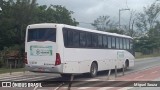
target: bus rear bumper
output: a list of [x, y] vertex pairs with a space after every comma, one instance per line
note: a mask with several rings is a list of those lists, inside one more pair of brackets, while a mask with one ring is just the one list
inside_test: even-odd
[[28, 71], [35, 72], [48, 73], [63, 73], [62, 66], [63, 65], [60, 65], [49, 67], [38, 65], [25, 65], [25, 69]]

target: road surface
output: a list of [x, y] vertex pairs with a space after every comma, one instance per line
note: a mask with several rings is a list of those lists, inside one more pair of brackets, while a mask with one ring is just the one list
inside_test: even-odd
[[[79, 75], [75, 76], [74, 81], [72, 85], [75, 87], [70, 88], [73, 90], [77, 89], [75, 90], [130, 90], [147, 90], [145, 89], [151, 90], [149, 89], [156, 90], [160, 90], [160, 88], [159, 87], [153, 88], [155, 87], [146, 87], [140, 88], [139, 86], [135, 86], [134, 87], [134, 82], [131, 81], [136, 81], [136, 82], [137, 84], [138, 85], [142, 85], [140, 84], [145, 83], [147, 82], [142, 82], [143, 83], [138, 82], [137, 81], [160, 81], [160, 57], [156, 57], [152, 58], [138, 59], [135, 61], [135, 67], [133, 67], [125, 71], [125, 75], [123, 77], [121, 71], [118, 72], [118, 77], [115, 78], [114, 71], [113, 69], [110, 77], [108, 81], [107, 75], [108, 71], [100, 72], [99, 72], [97, 77], [95, 78], [90, 78], [87, 76], [83, 75]], [[57, 81], [61, 81], [70, 80], [68, 79], [59, 77], [61, 76], [57, 74], [45, 73], [34, 73], [26, 72], [25, 74], [21, 72], [18, 73], [13, 73], [12, 75], [6, 74], [1, 74], [0, 77], [0, 81], [47, 81], [49, 82], [43, 82], [44, 86], [50, 86], [48, 87], [41, 87], [33, 88], [35, 87], [29, 88], [21, 88], [17, 87], [13, 88], [0, 88], [0, 90], [21, 90], [19, 89], [28, 90], [67, 90], [68, 86], [68, 82], [63, 82], [65, 83], [59, 82], [55, 82]], [[151, 83], [160, 85], [160, 82], [148, 82]], [[54, 81], [54, 84], [51, 83], [48, 81]], [[81, 82], [76, 82], [79, 81]], [[107, 88], [106, 86], [107, 84]], [[60, 87], [61, 86], [63, 87]]]

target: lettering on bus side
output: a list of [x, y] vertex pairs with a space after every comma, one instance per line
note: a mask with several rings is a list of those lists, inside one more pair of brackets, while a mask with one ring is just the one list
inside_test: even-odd
[[124, 57], [124, 52], [122, 51], [117, 51], [117, 58], [119, 59], [123, 59]]

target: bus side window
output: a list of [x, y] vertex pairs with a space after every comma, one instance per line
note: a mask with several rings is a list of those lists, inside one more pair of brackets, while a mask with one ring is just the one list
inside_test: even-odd
[[120, 43], [119, 42], [119, 38], [117, 36], [116, 41], [116, 49], [119, 49]]
[[126, 49], [127, 45], [126, 44], [126, 40], [127, 39], [123, 38], [123, 48]]
[[73, 33], [73, 47], [79, 47], [79, 31], [74, 30]]
[[102, 39], [102, 35], [98, 35], [98, 47], [101, 48], [102, 48], [102, 41], [103, 43]]
[[108, 48], [108, 43], [107, 36], [104, 35], [103, 38], [103, 46], [104, 48]]
[[63, 33], [64, 45], [66, 47], [68, 47], [68, 29], [67, 31], [64, 27], [63, 29]]
[[73, 47], [73, 31], [72, 30], [68, 30], [68, 47]]
[[114, 49], [116, 46], [115, 37], [112, 37], [112, 48]]
[[130, 47], [129, 43], [129, 39], [126, 39], [127, 47], [128, 51], [130, 48], [129, 45]]
[[108, 48], [111, 48], [111, 37], [108, 37]]
[[80, 47], [85, 47], [86, 45], [86, 33], [84, 32], [80, 32]]
[[91, 47], [92, 45], [92, 34], [89, 32], [87, 32], [86, 35], [86, 45], [87, 47]]
[[97, 48], [98, 39], [97, 34], [92, 33], [92, 47]]
[[120, 42], [119, 40], [120, 44], [120, 49], [123, 49], [123, 45], [122, 38], [119, 38]]
[[133, 40], [130, 40], [130, 50], [134, 49], [133, 48]]

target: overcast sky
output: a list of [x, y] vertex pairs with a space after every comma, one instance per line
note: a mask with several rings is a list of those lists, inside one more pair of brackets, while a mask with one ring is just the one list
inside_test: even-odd
[[[40, 5], [49, 5], [51, 4], [56, 5], [60, 5], [64, 6], [69, 10], [74, 12], [73, 16], [80, 24], [79, 26], [87, 28], [94, 28], [89, 24], [84, 24], [87, 23], [93, 23], [94, 20], [100, 16], [105, 15], [109, 15], [111, 19], [115, 21], [116, 22], [118, 22], [119, 9], [131, 8], [129, 9], [134, 10], [136, 10], [136, 12], [139, 12], [143, 10], [143, 7], [145, 7], [151, 4], [157, 0], [37, 0]], [[125, 11], [121, 12], [121, 23], [126, 24], [127, 24], [129, 19], [129, 15], [130, 11]], [[85, 23], [80, 23], [83, 22]], [[159, 0], [158, 2], [160, 2]]]

